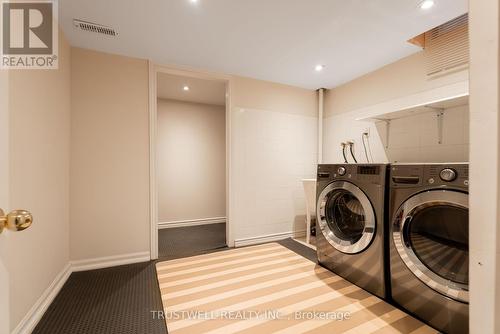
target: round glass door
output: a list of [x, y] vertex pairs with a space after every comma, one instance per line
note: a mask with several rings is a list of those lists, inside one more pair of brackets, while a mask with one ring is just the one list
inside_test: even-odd
[[344, 253], [353, 254], [361, 252], [368, 247], [374, 237], [375, 229], [375, 216], [370, 202], [365, 194], [356, 186], [348, 182], [341, 181], [332, 183], [325, 188], [320, 195], [318, 201], [317, 215], [320, 228], [327, 241], [336, 249]]
[[410, 270], [424, 283], [435, 290], [451, 298], [464, 302], [468, 302], [468, 276], [469, 272], [468, 237], [468, 195], [457, 191], [441, 190], [435, 190], [418, 194], [412, 197], [403, 204], [397, 213], [394, 223], [393, 238], [397, 249], [402, 259]]

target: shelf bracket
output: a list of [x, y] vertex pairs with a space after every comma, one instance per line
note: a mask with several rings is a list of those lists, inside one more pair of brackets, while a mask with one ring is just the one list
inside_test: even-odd
[[437, 113], [438, 132], [438, 144], [442, 144], [443, 142], [443, 125], [444, 111], [441, 111]]
[[438, 144], [443, 144], [443, 130], [444, 114], [444, 110], [446, 109], [440, 108], [435, 108], [436, 112], [437, 125], [438, 131]]
[[385, 148], [387, 149], [389, 148], [390, 130], [390, 120], [388, 119], [382, 119], [376, 118], [374, 119], [380, 122], [384, 122], [386, 126], [386, 133]]
[[443, 125], [444, 113], [445, 109], [426, 105], [425, 107], [429, 109], [434, 110], [436, 113], [437, 124], [438, 132], [438, 144], [442, 144], [443, 142]]

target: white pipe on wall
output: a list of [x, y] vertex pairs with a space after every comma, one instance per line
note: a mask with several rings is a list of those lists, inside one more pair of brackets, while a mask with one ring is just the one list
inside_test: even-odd
[[324, 101], [324, 88], [320, 88], [318, 91], [318, 164], [321, 164], [323, 161], [323, 123]]

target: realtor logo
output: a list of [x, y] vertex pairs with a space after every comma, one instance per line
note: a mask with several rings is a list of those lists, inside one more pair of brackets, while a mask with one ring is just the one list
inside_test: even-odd
[[57, 7], [55, 0], [26, 1], [10, 0], [2, 0], [1, 5], [2, 31], [1, 35], [2, 41], [1, 68], [6, 69], [54, 69], [58, 67], [58, 59], [57, 55], [58, 43]]

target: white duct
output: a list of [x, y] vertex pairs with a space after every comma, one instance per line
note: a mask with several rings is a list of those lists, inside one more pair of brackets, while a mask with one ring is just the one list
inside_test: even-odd
[[324, 101], [324, 93], [325, 89], [324, 88], [320, 88], [319, 90], [318, 88], [318, 164], [324, 163], [323, 162], [323, 123]]

